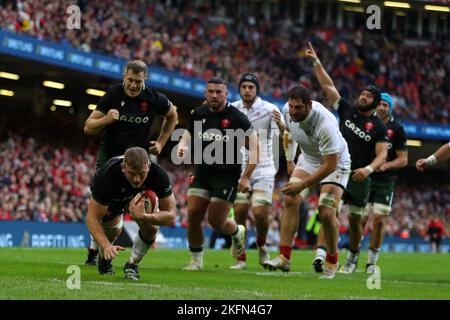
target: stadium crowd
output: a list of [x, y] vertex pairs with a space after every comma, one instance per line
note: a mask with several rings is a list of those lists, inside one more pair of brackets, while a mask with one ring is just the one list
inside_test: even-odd
[[[0, 148], [0, 220], [22, 220], [46, 222], [84, 222], [87, 208], [87, 201], [90, 195], [89, 184], [95, 168], [95, 157], [89, 149], [82, 152], [75, 152], [69, 148], [38, 142], [34, 139], [15, 134], [9, 133], [7, 137], [1, 139]], [[386, 226], [386, 236], [423, 237], [427, 235], [428, 221], [436, 215], [443, 221], [449, 236], [450, 216], [450, 193], [444, 189], [437, 189], [429, 185], [413, 185], [408, 183], [400, 183], [396, 189], [392, 212]], [[161, 164], [169, 174], [177, 202], [177, 226], [187, 227], [187, 191], [190, 172], [188, 168], [173, 165], [169, 160], [163, 160]], [[273, 200], [272, 221], [269, 239], [277, 240], [283, 202], [283, 194], [280, 190], [286, 181], [286, 177], [277, 180]], [[307, 210], [313, 211], [317, 207], [318, 196], [312, 193], [307, 202]], [[340, 216], [341, 232], [345, 233], [348, 228], [348, 221], [345, 210]], [[254, 226], [251, 217], [247, 224], [251, 230]]]
[[32, 138], [23, 138], [18, 135], [11, 135], [0, 143], [0, 200], [0, 220], [28, 220], [44, 222], [76, 222], [83, 221], [87, 211], [87, 200], [90, 194], [89, 185], [95, 162], [95, 157], [87, 151], [77, 155], [63, 147], [57, 148], [50, 145], [40, 145]]
[[294, 84], [300, 83], [314, 87], [316, 83], [311, 83], [311, 67], [303, 56], [303, 49], [309, 38], [319, 50], [323, 63], [336, 83], [336, 87], [343, 96], [351, 98], [368, 82], [374, 82], [385, 91], [390, 92], [393, 96], [397, 107], [394, 112], [398, 119], [448, 124], [450, 117], [450, 90], [448, 86], [450, 73], [450, 48], [448, 38], [432, 41], [421, 41], [409, 42], [398, 33], [338, 30], [333, 27], [300, 26], [287, 16], [266, 20], [257, 14], [245, 16], [237, 14], [232, 2], [213, 8], [208, 1], [171, 1], [171, 5], [163, 5], [161, 1], [148, 2], [131, 0], [122, 1], [110, 0], [98, 2], [82, 0], [77, 1], [82, 13], [80, 30], [69, 30], [66, 26], [66, 9], [74, 1], [22, 0], [1, 0], [0, 5], [0, 29], [31, 35], [41, 39], [65, 43], [85, 51], [97, 52], [126, 59], [141, 59], [151, 66], [157, 66], [189, 76], [205, 79], [218, 75], [236, 85], [240, 75], [249, 70], [257, 70], [262, 93], [280, 97]]

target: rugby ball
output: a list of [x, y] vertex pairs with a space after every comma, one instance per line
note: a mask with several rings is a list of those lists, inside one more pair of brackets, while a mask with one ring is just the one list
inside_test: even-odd
[[159, 200], [155, 192], [149, 189], [142, 191], [138, 194], [135, 196], [134, 201], [135, 205], [139, 205], [140, 201], [144, 201], [144, 205], [145, 211], [148, 214], [155, 213], [159, 211]]

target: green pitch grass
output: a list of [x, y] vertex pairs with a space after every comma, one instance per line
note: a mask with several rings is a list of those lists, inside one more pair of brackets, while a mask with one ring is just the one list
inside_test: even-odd
[[[140, 267], [141, 280], [135, 282], [124, 279], [122, 267], [131, 252], [129, 248], [113, 261], [116, 268], [116, 276], [100, 276], [95, 267], [87, 267], [83, 265], [86, 251], [78, 249], [2, 249], [0, 251], [0, 299], [126, 299], [177, 300], [242, 299], [261, 300], [341, 299], [450, 299], [450, 254], [405, 254], [382, 253], [379, 263], [381, 270], [380, 289], [368, 289], [367, 284], [368, 275], [362, 271], [366, 261], [366, 253], [362, 253], [358, 270], [354, 274], [348, 275], [338, 274], [334, 280], [322, 280], [312, 271], [311, 264], [314, 253], [310, 251], [294, 251], [291, 273], [270, 272], [257, 265], [257, 254], [255, 250], [248, 250], [248, 270], [229, 270], [232, 260], [228, 250], [206, 250], [204, 258], [205, 270], [198, 272], [181, 271], [191, 257], [187, 251], [155, 249], [150, 252], [142, 261]], [[79, 265], [81, 272], [81, 289], [69, 290], [65, 284], [70, 275], [66, 271], [69, 265]], [[341, 254], [341, 264], [345, 257]]]

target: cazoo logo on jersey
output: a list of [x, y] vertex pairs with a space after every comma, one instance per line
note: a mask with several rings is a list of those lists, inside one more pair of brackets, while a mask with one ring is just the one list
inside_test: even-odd
[[230, 138], [227, 134], [223, 135], [222, 134], [221, 132], [217, 130], [211, 129], [206, 132], [202, 133], [203, 132], [198, 132], [198, 137], [203, 141], [222, 141], [227, 142], [231, 139]]
[[[234, 165], [243, 163], [241, 148], [248, 138], [248, 148], [250, 151], [248, 155], [248, 159], [245, 159], [246, 163], [256, 164], [258, 160], [258, 138], [252, 129], [245, 131], [242, 129], [230, 129], [220, 130], [216, 128], [211, 128], [203, 131], [202, 121], [195, 121], [194, 124], [192, 141], [189, 133], [183, 129], [177, 129], [172, 134], [171, 141], [180, 141], [181, 137], [188, 139], [184, 146], [177, 145], [172, 150], [171, 157], [173, 163], [177, 165], [182, 164], [227, 164]], [[183, 153], [183, 156], [179, 156], [179, 148], [186, 151], [188, 146], [194, 148], [189, 152]], [[203, 142], [209, 142], [204, 145]], [[191, 157], [193, 154], [193, 160]]]
[[119, 121], [122, 121], [130, 123], [139, 124], [145, 124], [149, 122], [149, 117], [147, 116], [144, 117], [132, 115], [122, 115], [119, 117]]
[[367, 134], [359, 128], [353, 123], [349, 120], [346, 120], [345, 123], [346, 127], [347, 127], [355, 133], [359, 138], [363, 139], [367, 142], [371, 141], [371, 136]]

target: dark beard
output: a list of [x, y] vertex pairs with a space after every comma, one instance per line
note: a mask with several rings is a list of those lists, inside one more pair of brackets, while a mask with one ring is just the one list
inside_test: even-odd
[[357, 106], [358, 111], [362, 112], [366, 112], [371, 110], [375, 108], [373, 106], [372, 104], [364, 106], [363, 106], [358, 103]]

